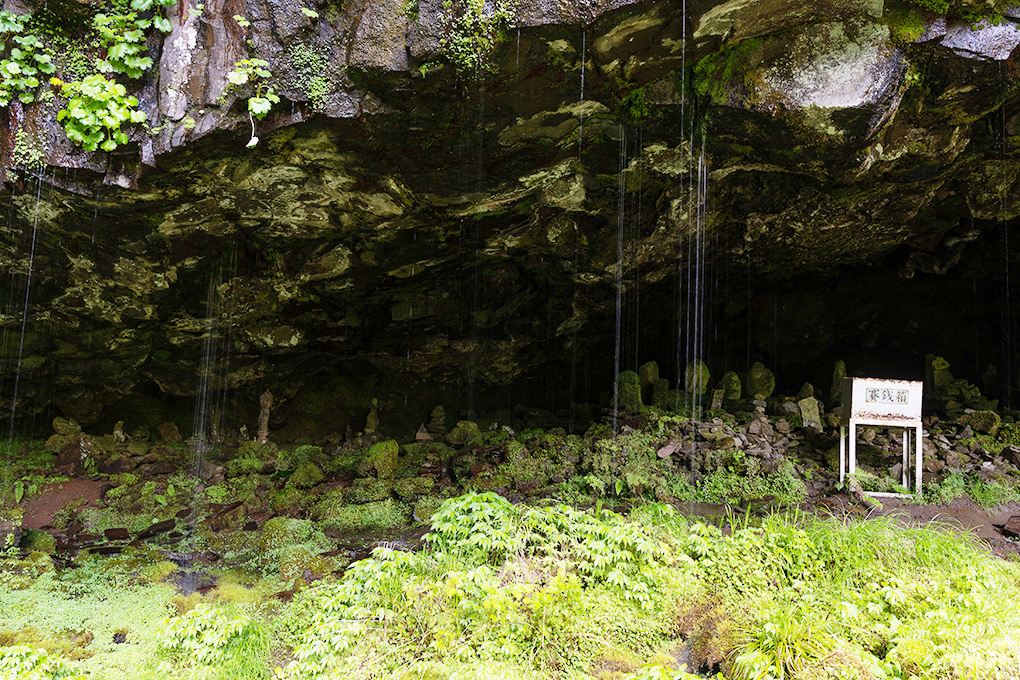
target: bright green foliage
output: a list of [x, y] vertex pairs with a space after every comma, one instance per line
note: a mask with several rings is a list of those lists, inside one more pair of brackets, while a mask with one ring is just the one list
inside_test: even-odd
[[[504, 29], [509, 26], [515, 15], [515, 0], [494, 0], [486, 10], [486, 0], [444, 0], [443, 7], [446, 17], [446, 33], [442, 42], [446, 55], [453, 63], [459, 72], [466, 74], [482, 72], [488, 68], [487, 58], [503, 34]], [[405, 4], [405, 12], [411, 11]]]
[[949, 10], [950, 5], [949, 0], [908, 0], [913, 4], [926, 10], [940, 14], [946, 14]]
[[782, 460], [773, 474], [764, 472], [759, 459], [746, 456], [739, 450], [733, 450], [731, 459], [708, 473], [697, 487], [688, 484], [685, 479], [678, 480], [670, 490], [680, 500], [716, 503], [741, 504], [771, 496], [778, 505], [797, 505], [805, 499], [807, 492], [804, 482], [798, 477], [793, 462], [788, 459]]
[[255, 86], [255, 92], [248, 100], [248, 109], [251, 114], [260, 119], [266, 116], [274, 103], [281, 101], [272, 88], [264, 82], [272, 76], [271, 72], [267, 70], [268, 62], [261, 59], [245, 59], [235, 63], [235, 69], [228, 73], [228, 81], [235, 86], [242, 86], [249, 83]]
[[686, 672], [682, 670], [677, 670], [659, 665], [647, 665], [635, 672], [624, 675], [620, 680], [692, 680], [701, 677]]
[[41, 650], [26, 646], [17, 646], [13, 647], [0, 647], [0, 678], [7, 680], [86, 680], [87, 676], [76, 672], [68, 663], [58, 656], [52, 656]]
[[312, 106], [316, 110], [322, 110], [326, 104], [326, 98], [333, 90], [333, 85], [325, 75], [328, 71], [328, 58], [313, 46], [305, 43], [297, 43], [291, 48], [289, 57], [296, 76], [292, 85], [297, 88], [304, 89]]
[[140, 123], [146, 119], [145, 113], [137, 110], [138, 99], [128, 95], [125, 86], [98, 74], [93, 74], [78, 82], [62, 83], [62, 92], [69, 97], [67, 108], [59, 112], [57, 117], [63, 124], [68, 138], [79, 144], [87, 151], [94, 151], [99, 148], [109, 152], [128, 141], [128, 136], [120, 127], [125, 123]]
[[[201, 603], [182, 615], [166, 619], [157, 631], [160, 638], [160, 648], [192, 666], [197, 675], [204, 678], [257, 677], [269, 677], [264, 661], [268, 651], [268, 641], [263, 629], [247, 615], [233, 613], [207, 603]], [[177, 676], [171, 663], [165, 661], [160, 668], [165, 677]], [[246, 673], [249, 668], [262, 668], [262, 672]]]
[[664, 547], [647, 536], [637, 524], [629, 523], [615, 513], [604, 509], [597, 517], [562, 504], [544, 508], [515, 506], [494, 493], [469, 493], [445, 502], [432, 517], [432, 530], [424, 539], [437, 551], [475, 563], [498, 565], [516, 555], [531, 555], [540, 559], [558, 561], [567, 556], [572, 558], [574, 568], [586, 584], [605, 583], [623, 587], [629, 598], [647, 605], [650, 601], [649, 586], [654, 584], [650, 569], [666, 558]]
[[52, 54], [43, 45], [37, 36], [25, 33], [25, 24], [27, 17], [0, 10], [0, 38], [6, 42], [10, 38], [8, 57], [0, 60], [0, 106], [7, 106], [15, 96], [23, 103], [30, 103], [36, 100], [36, 88], [40, 85], [39, 74], [52, 74], [55, 70]]
[[[582, 622], [574, 615], [581, 597], [612, 599], [613, 618], [619, 621], [658, 605], [658, 570], [667, 560], [666, 546], [643, 527], [606, 510], [597, 516], [561, 505], [542, 508], [515, 506], [497, 495], [471, 493], [445, 502], [433, 517], [432, 532], [426, 536], [427, 549], [419, 554], [375, 548], [372, 558], [351, 564], [340, 582], [305, 590], [301, 600], [313, 613], [311, 624], [301, 637], [288, 670], [290, 677], [320, 677], [333, 670], [340, 677], [346, 668], [358, 668], [359, 654], [376, 644], [372, 662], [397, 664], [425, 662], [450, 654], [482, 664], [519, 661], [540, 654], [581, 668], [579, 645], [591, 621]], [[408, 650], [416, 649], [421, 658], [407, 658]]]
[[[252, 129], [251, 138], [246, 146], [250, 148], [258, 144], [259, 139], [255, 134], [254, 118], [262, 119], [269, 113], [273, 104], [277, 104], [280, 100], [273, 89], [266, 82], [272, 75], [268, 68], [268, 62], [262, 59], [252, 58], [236, 62], [235, 69], [228, 73], [228, 79], [231, 85], [240, 87], [249, 84], [253, 85], [255, 90], [253, 94], [248, 97], [247, 104]], [[234, 16], [239, 24], [243, 26], [248, 23], [241, 18]]]
[[[46, 153], [41, 140], [38, 136], [31, 135], [22, 128], [18, 128], [15, 134], [15, 143], [12, 152], [11, 163], [13, 167], [28, 169], [37, 169], [44, 165]], [[22, 491], [28, 488], [23, 485]], [[21, 502], [19, 497], [16, 502]]]
[[[124, 74], [131, 78], [141, 78], [145, 72], [153, 66], [153, 60], [147, 56], [146, 31], [152, 27], [164, 33], [169, 33], [171, 29], [170, 22], [159, 13], [159, 8], [172, 6], [177, 0], [131, 0], [129, 9], [119, 2], [114, 4], [110, 12], [97, 14], [93, 20], [93, 25], [107, 49], [106, 59], [96, 62], [100, 71], [106, 73], [114, 72]], [[150, 10], [155, 10], [150, 18], [143, 15]]]

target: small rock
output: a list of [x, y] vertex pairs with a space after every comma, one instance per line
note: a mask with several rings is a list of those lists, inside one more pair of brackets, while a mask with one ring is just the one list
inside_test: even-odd
[[[169, 519], [153, 524], [138, 534], [138, 539], [146, 539], [165, 532], [169, 531], [175, 527], [175, 520]], [[82, 540], [80, 536], [78, 540]]]
[[1012, 538], [1020, 538], [1020, 515], [1014, 515], [1008, 519], [1002, 529], [1002, 533], [1006, 536]]
[[430, 435], [423, 422], [417, 432], [415, 437], [416, 441], [433, 441], [433, 437]]
[[819, 401], [811, 395], [798, 401], [797, 403], [804, 425], [819, 432], [822, 428], [821, 419], [821, 406]]
[[181, 442], [183, 439], [176, 424], [173, 422], [165, 422], [156, 427], [157, 434], [162, 442]]
[[784, 401], [779, 407], [781, 414], [785, 416], [800, 416], [800, 411], [795, 401]]
[[670, 443], [658, 449], [657, 456], [661, 459], [669, 458], [680, 449], [680, 444], [676, 442], [670, 442]]
[[129, 531], [125, 528], [111, 528], [104, 531], [104, 537], [109, 541], [129, 540], [130, 536]]

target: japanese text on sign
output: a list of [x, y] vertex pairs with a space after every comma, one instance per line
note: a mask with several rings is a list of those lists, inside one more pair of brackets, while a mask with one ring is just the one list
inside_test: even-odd
[[867, 388], [865, 400], [869, 403], [904, 404], [908, 404], [908, 390], [883, 388]]

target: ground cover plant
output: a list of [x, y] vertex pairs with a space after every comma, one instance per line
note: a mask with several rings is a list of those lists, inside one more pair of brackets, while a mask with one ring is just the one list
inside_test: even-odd
[[563, 504], [515, 505], [496, 494], [472, 492], [446, 501], [435, 514], [423, 548], [416, 552], [379, 547], [344, 571], [298, 591], [288, 603], [273, 595], [283, 582], [223, 581], [213, 591], [183, 597], [165, 579], [178, 571], [150, 554], [87, 559], [78, 569], [56, 569], [44, 555], [5, 564], [3, 574], [0, 666], [9, 678], [110, 678], [195, 676], [213, 678], [683, 678], [689, 670], [733, 680], [1012, 678], [1020, 667], [1020, 616], [1013, 604], [1020, 593], [1020, 565], [993, 557], [971, 538], [940, 527], [907, 528], [888, 518], [853, 521], [799, 514], [733, 517], [725, 528], [684, 518], [668, 504], [650, 503], [634, 507], [627, 516], [602, 508], [580, 510]]

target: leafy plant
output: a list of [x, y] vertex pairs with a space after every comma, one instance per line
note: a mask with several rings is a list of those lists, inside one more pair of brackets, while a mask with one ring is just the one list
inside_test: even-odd
[[80, 81], [67, 83], [56, 79], [51, 80], [68, 98], [67, 108], [59, 112], [56, 118], [63, 123], [68, 138], [79, 144], [87, 151], [94, 151], [99, 148], [109, 152], [128, 141], [128, 135], [120, 127], [125, 123], [140, 123], [145, 121], [146, 113], [137, 110], [138, 98], [128, 95], [124, 85], [98, 74], [93, 74]]
[[[139, 78], [153, 65], [153, 61], [146, 53], [146, 32], [151, 26], [164, 33], [170, 33], [171, 23], [159, 13], [158, 8], [172, 6], [176, 0], [131, 0], [130, 11], [126, 11], [115, 5], [115, 12], [95, 14], [93, 25], [107, 49], [106, 59], [98, 60], [97, 65], [100, 71], [106, 73], [114, 72], [124, 74], [131, 78]], [[151, 10], [156, 10], [149, 16], [145, 15]]]
[[[264, 630], [247, 615], [232, 613], [225, 609], [206, 603], [200, 603], [182, 615], [166, 619], [157, 630], [162, 650], [194, 666], [200, 676], [215, 675], [230, 675], [225, 672], [230, 666], [254, 666], [264, 669], [254, 676], [266, 676], [263, 660], [268, 652], [268, 642]], [[163, 662], [161, 670], [167, 678], [176, 675], [170, 662]]]
[[9, 680], [87, 680], [87, 676], [76, 671], [64, 660], [58, 656], [49, 655], [45, 651], [31, 647], [19, 645], [11, 647], [0, 647], [0, 677]]
[[[446, 33], [442, 40], [442, 45], [447, 56], [461, 73], [476, 73], [488, 69], [487, 58], [514, 18], [516, 10], [515, 0], [494, 0], [487, 4], [484, 0], [444, 0], [443, 5], [446, 22]], [[414, 14], [418, 10], [416, 5], [404, 4], [405, 14]]]
[[268, 114], [274, 104], [279, 103], [280, 99], [266, 82], [272, 75], [268, 69], [269, 63], [263, 59], [252, 58], [236, 62], [234, 69], [228, 73], [228, 79], [231, 84], [239, 87], [250, 84], [254, 86], [255, 91], [246, 101], [252, 128], [251, 138], [247, 146], [251, 147], [256, 145], [259, 140], [255, 133], [254, 118], [262, 119]]
[[38, 169], [44, 165], [46, 153], [40, 138], [27, 132], [23, 128], [19, 127], [15, 134], [15, 142], [11, 156], [11, 163], [13, 167], [27, 169]]
[[0, 34], [5, 38], [9, 35], [12, 43], [8, 58], [0, 60], [0, 106], [7, 106], [15, 96], [24, 104], [35, 102], [36, 95], [35, 90], [40, 85], [39, 74], [52, 74], [55, 70], [52, 54], [45, 48], [37, 36], [25, 32], [26, 17], [6, 11], [0, 11]]

